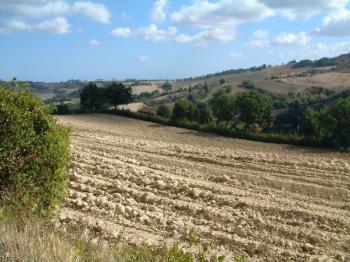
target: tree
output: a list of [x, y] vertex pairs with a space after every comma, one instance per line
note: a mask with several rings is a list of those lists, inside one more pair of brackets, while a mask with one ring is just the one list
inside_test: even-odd
[[56, 112], [57, 115], [66, 115], [70, 113], [70, 110], [68, 105], [64, 103], [59, 103], [61, 104], [57, 105]]
[[90, 82], [80, 93], [80, 99], [81, 109], [84, 111], [93, 111], [100, 110], [102, 107], [104, 103], [104, 99], [102, 91], [98, 88], [96, 84]]
[[335, 119], [334, 128], [333, 138], [337, 146], [345, 148], [349, 148], [350, 146], [350, 97], [348, 97], [348, 98], [340, 100], [336, 105], [335, 107], [331, 108], [329, 112], [333, 117]]
[[246, 124], [246, 129], [249, 129], [253, 124], [257, 124], [264, 129], [272, 126], [273, 120], [272, 110], [272, 106], [270, 102], [266, 98], [260, 94], [254, 91], [245, 92], [238, 95], [237, 100], [238, 108], [240, 115], [240, 121]]
[[308, 136], [312, 136], [316, 138], [321, 138], [321, 132], [320, 113], [315, 110], [311, 108], [307, 108], [300, 119], [301, 128], [301, 132], [306, 135]]
[[160, 105], [157, 110], [157, 115], [167, 119], [170, 118], [171, 114], [170, 110], [169, 110], [168, 106], [164, 105]]
[[198, 122], [201, 124], [207, 124], [207, 125], [211, 123], [213, 119], [213, 117], [212, 112], [210, 108], [207, 104], [203, 103], [199, 103], [197, 106], [198, 110]]
[[160, 87], [163, 89], [167, 91], [170, 91], [172, 88], [172, 86], [169, 81], [167, 81]]
[[255, 88], [255, 86], [253, 82], [249, 80], [244, 80], [241, 85], [242, 87], [248, 90], [251, 90]]
[[172, 113], [172, 120], [175, 121], [187, 121], [185, 120], [192, 121], [196, 121], [198, 117], [198, 113], [197, 106], [187, 100], [180, 100], [176, 102]]
[[203, 88], [206, 94], [207, 93], [209, 92], [209, 88], [207, 82], [205, 81]]
[[113, 105], [115, 110], [116, 110], [118, 105], [127, 104], [132, 100], [132, 91], [130, 87], [126, 87], [121, 83], [116, 83], [114, 82], [109, 85], [104, 91], [104, 96], [106, 100], [109, 104]]
[[225, 79], [221, 78], [223, 79], [220, 79], [220, 85], [226, 84], [225, 83]]
[[69, 130], [59, 125], [54, 117], [50, 116], [47, 109], [37, 97], [31, 93], [28, 87], [16, 81], [14, 88], [0, 86], [0, 195], [1, 204], [5, 204], [6, 210], [13, 211], [17, 217], [32, 215], [46, 216], [50, 214], [64, 196], [67, 189], [68, 176], [66, 170], [66, 165], [69, 160]]
[[232, 121], [234, 116], [236, 113], [236, 106], [235, 99], [232, 97], [227, 95], [225, 91], [223, 90], [219, 90], [213, 94], [213, 97], [209, 100], [209, 104], [217, 121], [217, 125], [221, 122], [227, 123], [226, 124], [226, 126]]

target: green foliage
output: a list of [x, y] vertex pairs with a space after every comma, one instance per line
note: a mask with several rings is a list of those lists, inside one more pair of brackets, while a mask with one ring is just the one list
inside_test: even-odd
[[350, 148], [350, 98], [346, 98], [348, 99], [343, 99], [338, 102], [335, 107], [331, 108], [329, 112], [330, 116], [330, 117], [326, 118], [322, 118], [324, 122], [327, 120], [327, 126], [332, 126], [333, 121], [334, 123], [334, 129], [333, 138], [335, 142], [338, 147], [346, 148]]
[[209, 105], [210, 105], [214, 115], [215, 116], [217, 120], [217, 124], [221, 123], [219, 122], [225, 122], [227, 126], [233, 118], [237, 110], [236, 109], [236, 103], [234, 98], [230, 96], [228, 96], [224, 90], [219, 90], [213, 94], [213, 96], [209, 101]]
[[197, 106], [198, 112], [198, 121], [200, 124], [204, 124], [208, 125], [213, 121], [213, 117], [212, 112], [210, 108], [207, 104], [203, 103], [199, 103]]
[[100, 91], [103, 92], [105, 101], [109, 104], [113, 105], [116, 110], [117, 105], [128, 104], [132, 99], [132, 94], [131, 96], [132, 91], [130, 87], [126, 87], [121, 83], [114, 83], [116, 82], [112, 83], [103, 90]]
[[231, 91], [232, 89], [232, 86], [231, 86], [227, 84], [225, 85], [222, 86], [222, 87], [225, 91], [228, 95]]
[[50, 214], [66, 192], [67, 180], [67, 174], [65, 171], [65, 167], [69, 159], [69, 152], [68, 148], [69, 136], [69, 131], [57, 124], [55, 119], [50, 115], [47, 109], [37, 97], [30, 93], [28, 87], [21, 83], [15, 82], [17, 87], [13, 90], [8, 87], [0, 86], [0, 181], [1, 199], [6, 209], [15, 211], [17, 215], [28, 215], [33, 214], [45, 216]]
[[159, 116], [167, 119], [170, 118], [171, 114], [171, 112], [169, 108], [167, 107], [169, 106], [164, 105], [160, 105], [157, 110], [157, 115]]
[[339, 100], [335, 106], [322, 109], [319, 112], [311, 108], [307, 108], [304, 113], [301, 119], [301, 130], [305, 135], [313, 138], [318, 141], [324, 145], [331, 145], [336, 146], [340, 148], [350, 148], [350, 98]]
[[196, 105], [192, 103], [187, 100], [180, 100], [176, 102], [172, 113], [172, 120], [175, 121], [196, 121], [198, 117], [198, 110]]
[[172, 90], [172, 86], [170, 82], [168, 81], [164, 83], [161, 87], [162, 89], [168, 91]]
[[292, 67], [292, 68], [296, 68], [309, 67], [314, 66], [314, 62], [312, 60], [306, 59], [304, 60], [302, 60], [293, 64]]
[[288, 101], [283, 99], [276, 99], [274, 100], [272, 105], [274, 109], [278, 109], [287, 108], [288, 106]]
[[272, 108], [271, 104], [264, 96], [260, 94], [255, 91], [252, 91], [239, 94], [237, 98], [237, 103], [240, 115], [240, 121], [246, 124], [246, 128], [250, 128], [253, 124], [257, 124], [264, 129], [272, 126], [273, 122]]
[[220, 85], [226, 84], [224, 83], [226, 82], [225, 79], [221, 78], [220, 81]]
[[55, 114], [60, 115], [65, 115], [70, 114], [71, 111], [70, 110], [68, 105], [63, 103], [62, 103], [58, 105], [57, 106]]
[[81, 109], [84, 111], [96, 111], [100, 110], [103, 106], [104, 102], [104, 95], [101, 91], [97, 86], [97, 85], [93, 83], [90, 83], [81, 91], [80, 96]]
[[255, 85], [249, 80], [244, 80], [246, 81], [242, 81], [241, 86], [244, 88], [248, 90], [251, 90], [255, 88]]

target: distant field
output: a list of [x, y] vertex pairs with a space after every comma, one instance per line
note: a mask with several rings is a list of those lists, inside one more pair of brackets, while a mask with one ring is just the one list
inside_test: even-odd
[[90, 115], [59, 116], [60, 123], [72, 126], [74, 131], [71, 143], [73, 161], [70, 168], [71, 175], [69, 196], [60, 214], [62, 221], [79, 224], [107, 238], [121, 237], [132, 243], [147, 242], [161, 244], [165, 242], [183, 241], [183, 237], [194, 231], [203, 241], [216, 241], [215, 253], [226, 255], [229, 260], [234, 255], [249, 255], [252, 261], [314, 261], [311, 259], [324, 259], [315, 261], [333, 261], [334, 257], [344, 256], [350, 253], [350, 154], [282, 145], [260, 143], [236, 139], [230, 139], [116, 116], [92, 114]]
[[340, 90], [344, 90], [344, 88], [350, 88], [350, 74], [348, 73], [334, 72], [330, 72], [328, 73], [318, 74], [314, 76], [310, 77], [304, 77], [286, 78], [282, 80], [284, 83], [302, 86], [309, 87], [317, 86], [318, 87], [322, 86], [323, 87], [327, 87], [328, 89], [332, 89], [336, 91]]
[[136, 95], [138, 95], [144, 92], [148, 92], [150, 93], [154, 91], [159, 90], [158, 86], [156, 84], [153, 84], [149, 85], [141, 85], [133, 86], [132, 89], [132, 93]]

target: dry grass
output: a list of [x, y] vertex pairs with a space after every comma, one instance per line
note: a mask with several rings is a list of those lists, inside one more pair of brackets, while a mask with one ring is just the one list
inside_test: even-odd
[[[82, 234], [80, 229], [72, 227], [54, 228], [52, 223], [36, 221], [28, 221], [24, 223], [11, 222], [6, 219], [0, 221], [0, 261], [34, 261], [38, 262], [55, 261], [63, 261], [67, 262], [74, 261], [101, 261], [138, 262], [185, 261], [191, 262], [192, 261], [224, 261], [224, 257], [206, 256], [203, 252], [195, 254], [183, 251], [176, 245], [170, 248], [160, 247], [154, 247], [144, 244], [136, 246], [122, 241], [122, 240], [110, 242], [98, 238], [94, 238], [90, 235]], [[237, 261], [245, 261], [241, 257], [234, 260]], [[188, 246], [192, 245], [189, 239]]]

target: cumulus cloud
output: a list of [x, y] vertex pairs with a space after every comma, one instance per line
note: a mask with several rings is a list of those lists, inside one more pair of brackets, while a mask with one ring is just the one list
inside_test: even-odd
[[96, 40], [97, 39], [93, 39], [87, 42], [89, 43], [87, 44], [91, 45], [96, 46], [100, 45], [100, 41]]
[[273, 44], [280, 45], [304, 45], [310, 42], [311, 40], [311, 39], [305, 32], [301, 32], [296, 34], [292, 33], [285, 33], [285, 32], [280, 34], [270, 42]]
[[269, 31], [260, 29], [259, 29], [257, 30], [253, 33], [253, 36], [256, 38], [265, 38], [269, 35]]
[[234, 40], [236, 27], [242, 23], [258, 21], [273, 15], [273, 11], [256, 0], [220, 0], [215, 2], [211, 2], [207, 0], [202, 0], [200, 1], [195, 1], [190, 5], [184, 6], [178, 11], [171, 14], [171, 21], [178, 25], [188, 26], [200, 29], [198, 33], [193, 35], [181, 34], [175, 37], [175, 41], [182, 43], [193, 43], [198, 46], [207, 46], [209, 42], [228, 42]]
[[314, 33], [319, 35], [341, 37], [350, 36], [350, 13], [347, 9], [342, 9], [327, 16], [323, 19], [322, 25], [321, 27], [316, 29]]
[[157, 25], [153, 24], [152, 24], [147, 27], [142, 27], [138, 29], [138, 34], [142, 35], [146, 41], [155, 42], [157, 42], [167, 40], [171, 37], [175, 35], [177, 31], [176, 27], [171, 26], [166, 29], [159, 29]]
[[206, 0], [202, 0], [200, 1], [194, 1], [192, 5], [182, 7], [179, 11], [175, 12], [171, 15], [171, 19], [174, 23], [184, 25], [197, 27], [206, 29], [219, 28], [231, 28], [245, 22], [258, 21], [270, 16], [273, 15], [273, 11], [264, 5], [255, 0], [222, 0], [215, 2], [210, 2]]
[[38, 1], [30, 0], [27, 1], [23, 0], [15, 0], [13, 1], [5, 0], [0, 2], [0, 10], [4, 10], [9, 16], [14, 16], [22, 18], [42, 18], [47, 17], [67, 15], [74, 14], [80, 14], [84, 15], [97, 22], [103, 23], [107, 23], [110, 21], [111, 15], [110, 11], [102, 4], [95, 3], [90, 1], [77, 1], [71, 4], [66, 1], [60, 0], [48, 0], [44, 1], [36, 0]]
[[62, 17], [58, 17], [56, 18], [42, 21], [42, 22], [34, 24], [30, 24], [22, 21], [20, 20], [14, 20], [10, 21], [7, 25], [8, 30], [18, 30], [25, 31], [38, 32], [54, 34], [64, 34], [69, 32], [71, 27], [66, 18]]
[[271, 45], [304, 45], [308, 44], [311, 40], [311, 37], [306, 34], [305, 32], [295, 33], [291, 33], [283, 32], [276, 36], [275, 38], [271, 39], [251, 40], [247, 45], [248, 47], [253, 48], [263, 47]]
[[132, 36], [132, 32], [130, 28], [129, 27], [125, 27], [123, 28], [114, 28], [116, 29], [112, 30], [111, 35], [115, 37], [128, 38]]
[[71, 11], [74, 13], [78, 13], [83, 14], [95, 21], [97, 22], [104, 23], [109, 23], [111, 16], [111, 14], [107, 8], [102, 4], [95, 3], [88, 1], [79, 1], [74, 3], [71, 7]]
[[177, 33], [177, 28], [172, 26], [165, 29], [157, 28], [159, 27], [155, 24], [150, 24], [149, 26], [145, 27], [140, 27], [134, 30], [131, 29], [127, 27], [125, 28], [118, 28], [114, 29], [111, 33], [111, 35], [115, 37], [128, 38], [134, 36], [141, 36], [146, 40], [144, 41], [153, 42], [158, 42], [168, 40]]
[[314, 0], [310, 1], [300, 0], [259, 0], [259, 2], [274, 10], [279, 11], [290, 19], [305, 19], [309, 18], [314, 15], [321, 12], [332, 12], [341, 9], [345, 8], [349, 1], [350, 0]]
[[236, 34], [232, 31], [227, 31], [223, 29], [217, 28], [216, 29], [208, 30], [197, 33], [199, 34], [192, 35], [182, 34], [175, 36], [175, 40], [180, 43], [193, 43], [197, 46], [201, 46], [204, 47], [208, 45], [208, 42], [218, 41], [221, 42], [228, 42], [233, 40]]
[[166, 18], [167, 16], [167, 12], [168, 0], [159, 0], [155, 2], [152, 8], [150, 16], [152, 22], [155, 23], [159, 23], [163, 22]]

